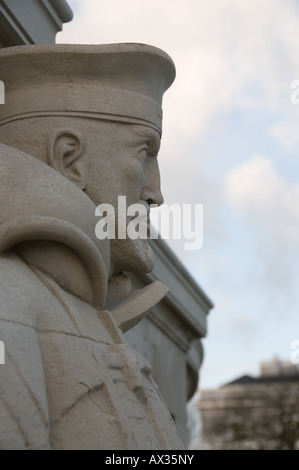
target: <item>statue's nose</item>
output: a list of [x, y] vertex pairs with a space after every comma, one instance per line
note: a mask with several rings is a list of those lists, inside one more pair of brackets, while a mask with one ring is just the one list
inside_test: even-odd
[[164, 199], [161, 191], [160, 182], [160, 173], [158, 164], [157, 157], [148, 157], [146, 167], [146, 180], [144, 188], [141, 196], [142, 200], [148, 201], [148, 204], [156, 204], [159, 206], [164, 203]]

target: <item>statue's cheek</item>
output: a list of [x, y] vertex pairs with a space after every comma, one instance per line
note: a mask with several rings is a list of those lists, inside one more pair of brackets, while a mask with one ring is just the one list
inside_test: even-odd
[[128, 187], [128, 189], [132, 189], [132, 184], [135, 189], [136, 189], [136, 193], [141, 191], [145, 182], [145, 171], [143, 163], [139, 161], [140, 160], [133, 158], [129, 158], [131, 159], [128, 159], [125, 166], [124, 167], [124, 173]]

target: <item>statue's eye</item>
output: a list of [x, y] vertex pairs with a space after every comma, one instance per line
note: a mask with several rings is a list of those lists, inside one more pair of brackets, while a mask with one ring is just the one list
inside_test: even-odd
[[143, 162], [145, 162], [146, 159], [148, 155], [148, 146], [144, 147], [142, 147], [138, 152], [139, 159]]

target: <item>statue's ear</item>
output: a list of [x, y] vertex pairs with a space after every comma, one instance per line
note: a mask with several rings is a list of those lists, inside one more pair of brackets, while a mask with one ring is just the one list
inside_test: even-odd
[[86, 179], [84, 175], [84, 170], [82, 162], [80, 160], [83, 154], [85, 147], [85, 142], [83, 136], [75, 129], [61, 129], [56, 131], [49, 137], [48, 146], [48, 161], [49, 165], [62, 174], [78, 186], [82, 190], [86, 188]]

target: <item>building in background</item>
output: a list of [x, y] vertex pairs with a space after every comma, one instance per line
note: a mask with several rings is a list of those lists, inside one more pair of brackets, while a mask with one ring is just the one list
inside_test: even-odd
[[202, 391], [198, 405], [202, 419], [202, 439], [199, 446], [200, 449], [224, 449], [243, 450], [247, 449], [266, 450], [299, 450], [299, 371], [296, 365], [289, 362], [283, 362], [274, 357], [273, 361], [261, 363], [261, 369], [260, 376], [256, 378], [246, 375], [234, 381], [223, 386], [217, 390], [208, 390]]
[[[152, 241], [152, 245], [155, 255], [155, 270], [149, 275], [131, 276], [133, 288], [143, 287], [155, 280], [161, 280], [169, 289], [169, 293], [163, 301], [153, 309], [145, 319], [132, 330], [127, 333], [127, 339], [131, 346], [146, 357], [152, 367], [154, 377], [174, 419], [183, 442], [188, 446], [189, 438], [187, 408], [187, 402], [194, 395], [198, 385], [198, 373], [203, 357], [201, 338], [205, 337], [207, 332], [207, 315], [213, 306], [211, 301], [193, 279], [164, 241], [160, 239]], [[54, 43], [57, 32], [62, 30], [63, 24], [72, 20], [73, 14], [69, 6], [65, 0], [0, 0], [0, 47], [9, 47], [19, 45]]]
[[16, 0], [0, 0], [0, 46], [5, 47], [21, 45], [54, 43], [56, 35], [62, 28], [63, 24], [72, 20], [73, 14], [68, 4], [65, 0], [28, 0], [24, 1]]
[[152, 273], [138, 276], [131, 275], [133, 288], [140, 288], [156, 280], [163, 282], [169, 289], [169, 293], [147, 316], [144, 320], [126, 334], [128, 341], [132, 347], [146, 357], [152, 367], [154, 377], [173, 417], [183, 442], [187, 445], [189, 441], [187, 403], [195, 393], [198, 385], [199, 371], [203, 358], [203, 350], [200, 339], [207, 335], [207, 316], [213, 305], [209, 299], [163, 240], [152, 240], [151, 244], [155, 255], [155, 267]]

